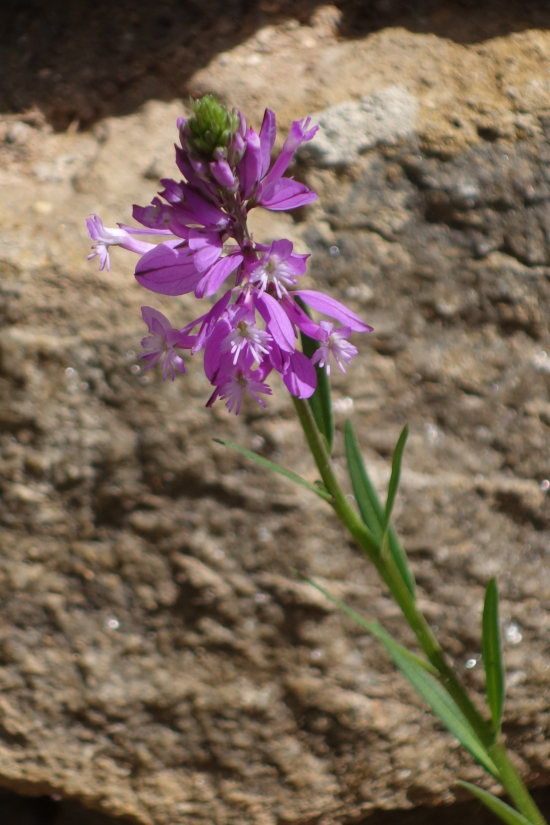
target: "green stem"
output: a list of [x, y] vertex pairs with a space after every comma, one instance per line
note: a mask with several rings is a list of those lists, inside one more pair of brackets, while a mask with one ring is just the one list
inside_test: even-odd
[[309, 404], [305, 401], [293, 398], [295, 407], [308, 444], [326, 489], [332, 497], [332, 506], [357, 543], [373, 563], [395, 599], [427, 657], [439, 673], [440, 681], [462, 712], [476, 733], [479, 739], [499, 770], [502, 784], [520, 811], [535, 825], [547, 825], [521, 779], [512, 765], [503, 746], [497, 743], [492, 728], [470, 700], [458, 678], [447, 662], [445, 655], [399, 572], [391, 556], [382, 557], [377, 541], [364, 524], [346, 497], [338, 481], [324, 441], [316, 426]]
[[488, 749], [488, 753], [499, 771], [501, 783], [515, 804], [518, 810], [534, 825], [547, 825], [546, 821], [515, 768], [513, 766], [506, 750], [504, 746], [497, 741]]

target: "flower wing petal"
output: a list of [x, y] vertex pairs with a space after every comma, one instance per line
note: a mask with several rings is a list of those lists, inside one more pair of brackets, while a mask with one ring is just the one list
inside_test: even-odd
[[234, 254], [222, 258], [215, 263], [203, 276], [197, 285], [195, 291], [196, 298], [208, 297], [214, 294], [226, 279], [243, 261], [243, 256], [240, 254]]
[[316, 291], [310, 290], [296, 290], [292, 294], [300, 297], [309, 306], [322, 313], [338, 320], [355, 331], [360, 332], [371, 332], [373, 328], [365, 323], [354, 313], [344, 305], [335, 299]]
[[315, 390], [317, 382], [317, 377], [315, 369], [310, 360], [301, 351], [296, 351], [290, 355], [289, 364], [286, 371], [283, 375], [283, 380], [287, 388], [291, 394], [299, 398], [303, 399], [311, 397]]
[[154, 322], [160, 325], [163, 334], [165, 337], [172, 328], [167, 318], [160, 311], [148, 306], [143, 306], [141, 309], [142, 317], [148, 328], [150, 333], [155, 333], [158, 331], [154, 329]]
[[315, 201], [317, 197], [316, 193], [312, 191], [304, 184], [289, 178], [280, 178], [262, 188], [257, 199], [257, 204], [274, 211], [292, 209], [306, 204]]
[[188, 293], [194, 290], [203, 275], [196, 269], [192, 256], [187, 248], [173, 247], [174, 241], [159, 244], [144, 255], [137, 264], [135, 272], [136, 280], [144, 287], [154, 292], [167, 295], [180, 295]]
[[255, 302], [257, 309], [266, 323], [266, 328], [280, 348], [284, 351], [292, 353], [295, 349], [295, 337], [293, 328], [288, 316], [277, 300], [267, 293], [262, 294], [257, 296]]
[[261, 165], [260, 178], [264, 177], [269, 169], [271, 152], [275, 143], [276, 135], [276, 121], [275, 112], [266, 108], [260, 132], [261, 160]]

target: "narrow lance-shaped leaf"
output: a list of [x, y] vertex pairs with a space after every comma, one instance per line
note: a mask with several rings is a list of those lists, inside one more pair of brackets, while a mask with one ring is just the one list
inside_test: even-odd
[[[331, 397], [330, 382], [325, 369], [315, 365], [317, 377], [317, 384], [314, 394], [308, 399], [317, 428], [326, 438], [329, 454], [331, 454], [334, 435], [334, 426]], [[310, 359], [321, 344], [301, 332], [302, 349], [305, 355]], [[300, 298], [295, 298], [296, 302], [305, 313], [310, 315], [310, 311]]]
[[485, 672], [487, 698], [492, 717], [495, 737], [499, 735], [505, 695], [505, 684], [501, 645], [499, 622], [498, 595], [496, 580], [494, 578], [489, 581], [486, 592], [482, 620], [482, 655]]
[[413, 654], [394, 640], [392, 636], [377, 623], [371, 623], [366, 621], [336, 598], [331, 596], [322, 588], [310, 581], [314, 586], [381, 641], [397, 667], [409, 681], [447, 728], [467, 751], [496, 779], [500, 781], [499, 772], [474, 731], [460, 709], [438, 680], [434, 676], [435, 670], [431, 665]]
[[[345, 427], [345, 445], [348, 468], [353, 491], [359, 511], [364, 522], [381, 544], [384, 536], [384, 510], [366, 470], [353, 427], [351, 421], [347, 420]], [[406, 555], [392, 527], [389, 524], [386, 533], [387, 544], [393, 560], [409, 590], [414, 597], [415, 594], [415, 581], [409, 567]]]
[[394, 663], [427, 703], [447, 728], [467, 751], [490, 773], [499, 781], [499, 772], [474, 731], [454, 701], [439, 682], [409, 657], [404, 655], [398, 644], [392, 638], [391, 642], [382, 640]]
[[402, 460], [405, 446], [408, 436], [408, 427], [406, 424], [400, 435], [393, 455], [391, 475], [389, 484], [386, 504], [384, 513], [383, 532], [385, 533], [389, 525], [398, 488], [400, 479]]
[[381, 525], [383, 513], [382, 508], [375, 491], [366, 472], [355, 434], [350, 419], [345, 422], [345, 444], [347, 463], [354, 496], [363, 521], [375, 536], [380, 540], [382, 536]]
[[489, 792], [463, 780], [457, 780], [457, 784], [467, 789], [485, 805], [490, 810], [494, 813], [507, 825], [532, 825], [527, 818], [497, 797]]
[[312, 484], [295, 473], [256, 453], [240, 446], [233, 442], [220, 439], [214, 439], [217, 443], [235, 450], [260, 465], [268, 469], [272, 470], [302, 486], [320, 497], [327, 502], [332, 503], [332, 497], [325, 488], [319, 485]]
[[[326, 598], [338, 607], [358, 624], [379, 639], [385, 644], [388, 640], [393, 641], [391, 636], [383, 627], [379, 622], [372, 622], [365, 619], [358, 613], [336, 597], [331, 594], [318, 584], [302, 574], [298, 570], [293, 570], [299, 577], [323, 594]], [[394, 643], [400, 647], [403, 656], [408, 657], [418, 665], [432, 675], [437, 675], [437, 670], [430, 662], [418, 656], [414, 653], [394, 642]]]

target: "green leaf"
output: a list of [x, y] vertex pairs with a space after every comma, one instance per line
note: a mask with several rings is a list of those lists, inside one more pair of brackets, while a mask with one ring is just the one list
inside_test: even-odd
[[[384, 526], [385, 514], [377, 494], [366, 470], [353, 427], [349, 419], [345, 425], [345, 445], [348, 468], [354, 496], [363, 521], [377, 539], [381, 546], [384, 539]], [[387, 533], [387, 545], [392, 558], [411, 594], [415, 597], [415, 581], [409, 567], [406, 555], [392, 527], [388, 524]]]
[[500, 782], [498, 770], [490, 758], [476, 734], [454, 701], [435, 677], [437, 672], [433, 666], [399, 644], [380, 624], [366, 621], [357, 613], [310, 580], [303, 578], [311, 584], [364, 628], [373, 634], [382, 642], [395, 664], [444, 724], [460, 743], [484, 768]]
[[[309, 403], [317, 427], [326, 439], [329, 455], [331, 454], [334, 435], [334, 426], [331, 397], [330, 382], [325, 369], [315, 365], [317, 380], [316, 390], [310, 398]], [[301, 332], [302, 349], [305, 355], [310, 359], [321, 344]], [[302, 310], [310, 316], [309, 308], [296, 296], [296, 301]]]
[[447, 728], [467, 751], [490, 773], [498, 780], [499, 776], [498, 770], [484, 748], [481, 742], [459, 708], [440, 683], [432, 676], [402, 653], [399, 646], [392, 639], [390, 643], [385, 644], [387, 650], [398, 668], [409, 681]]
[[401, 472], [401, 467], [404, 450], [408, 435], [408, 427], [406, 424], [400, 435], [393, 455], [391, 475], [389, 484], [386, 504], [384, 513], [383, 532], [385, 533], [389, 525], [398, 488]]
[[494, 578], [489, 581], [486, 592], [482, 620], [482, 655], [485, 672], [487, 698], [492, 717], [495, 737], [499, 734], [505, 695], [505, 684], [499, 624], [499, 601], [496, 581]]
[[383, 627], [379, 622], [371, 622], [365, 619], [358, 613], [336, 597], [331, 594], [312, 580], [295, 570], [294, 572], [304, 581], [308, 583], [324, 595], [329, 600], [337, 606], [361, 626], [380, 640], [385, 644], [389, 640], [391, 641], [401, 649], [403, 656], [408, 657], [420, 667], [424, 668], [429, 673], [436, 675], [437, 671], [430, 662], [418, 656], [404, 647], [393, 641], [392, 637]]
[[383, 516], [383, 511], [375, 490], [367, 474], [351, 420], [348, 419], [345, 424], [345, 446], [348, 468], [354, 496], [363, 522], [380, 541], [382, 537], [381, 525]]
[[527, 818], [497, 797], [489, 792], [463, 780], [457, 780], [457, 784], [467, 789], [504, 822], [508, 825], [532, 825]]
[[293, 472], [279, 465], [274, 462], [255, 453], [233, 442], [215, 438], [214, 441], [224, 446], [234, 449], [251, 460], [264, 467], [280, 474], [311, 491], [327, 502], [332, 503], [332, 497], [321, 484], [312, 484]]

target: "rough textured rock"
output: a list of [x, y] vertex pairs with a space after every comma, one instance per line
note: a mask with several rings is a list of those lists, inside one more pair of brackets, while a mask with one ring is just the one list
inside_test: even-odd
[[404, 138], [408, 138], [414, 135], [418, 113], [418, 101], [401, 86], [391, 86], [372, 96], [363, 98], [358, 102], [348, 102], [336, 105], [313, 115], [312, 122], [318, 124], [320, 128], [313, 140], [303, 146], [301, 156], [319, 166], [333, 167], [352, 164], [358, 160], [359, 155], [379, 144], [394, 145]]
[[[209, 389], [197, 363], [174, 385], [140, 372], [136, 357], [144, 292], [133, 282], [131, 256], [115, 250], [111, 275], [86, 262], [85, 216], [95, 210], [109, 223], [129, 220], [131, 202], [145, 202], [155, 193], [153, 178], [172, 173], [171, 144], [180, 103], [149, 103], [139, 114], [103, 121], [90, 133], [49, 134], [41, 118], [6, 118], [1, 121], [0, 357], [0, 597], [0, 785], [25, 793], [62, 795], [97, 810], [142, 824], [343, 822], [373, 811], [453, 801], [456, 777], [483, 781], [480, 772], [433, 720], [375, 643], [289, 572], [297, 566], [403, 639], [410, 638], [379, 583], [319, 501], [211, 442], [225, 436], [314, 478], [287, 396], [278, 386], [267, 411], [249, 405], [238, 419], [203, 406]], [[417, 576], [426, 613], [471, 689], [480, 691], [479, 623], [484, 584], [495, 573], [501, 586], [508, 684], [505, 733], [532, 785], [550, 779], [548, 627], [550, 622], [550, 509], [544, 480], [548, 478], [550, 311], [548, 144], [543, 101], [546, 32], [530, 32], [471, 47], [401, 31], [382, 32], [355, 43], [336, 42], [335, 13], [317, 11], [313, 24], [265, 29], [197, 75], [193, 87], [208, 84], [257, 118], [265, 102], [281, 109], [282, 120], [380, 91], [398, 79], [390, 64], [398, 53], [405, 87], [421, 101], [417, 138], [364, 154], [344, 173], [310, 166], [297, 169], [319, 192], [319, 203], [295, 221], [289, 216], [255, 215], [255, 234], [285, 234], [313, 253], [306, 286], [318, 284], [347, 300], [376, 327], [347, 376], [335, 376], [336, 453], [343, 470], [341, 425], [351, 414], [377, 484], [387, 483], [391, 450], [405, 420], [412, 430], [396, 517]], [[518, 115], [496, 76], [515, 77], [526, 128], [502, 131]], [[155, 305], [184, 322], [195, 314], [192, 299], [153, 298]], [[290, 53], [297, 68], [311, 54], [310, 71], [285, 87]], [[455, 84], [467, 61], [479, 69], [469, 92]], [[462, 143], [444, 112], [469, 113]], [[497, 132], [476, 125], [482, 102], [493, 109]], [[430, 98], [437, 107], [437, 141], [426, 114]], [[465, 104], [467, 93], [478, 95], [475, 107]]]

